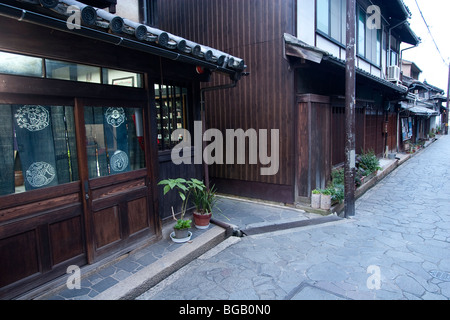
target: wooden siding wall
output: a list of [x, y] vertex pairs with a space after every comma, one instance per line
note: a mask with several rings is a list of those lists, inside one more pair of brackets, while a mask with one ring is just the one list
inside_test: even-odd
[[[278, 174], [273, 176], [260, 176], [260, 165], [218, 165], [210, 167], [210, 173], [213, 178], [228, 179], [293, 186], [295, 173], [294, 156], [294, 108], [295, 104], [294, 83], [294, 72], [289, 69], [289, 65], [283, 54], [283, 32], [295, 34], [296, 26], [295, 19], [296, 1], [278, 0], [167, 0], [159, 2], [159, 28], [176, 34], [234, 55], [244, 59], [251, 75], [242, 79], [238, 82], [237, 88], [210, 92], [206, 94], [207, 128], [217, 128], [223, 132], [227, 129], [280, 129], [280, 169]], [[229, 79], [215, 76], [214, 82], [208, 85], [219, 85], [229, 83]]]
[[329, 97], [314, 95], [300, 95], [297, 97], [298, 105], [298, 122], [297, 139], [299, 147], [297, 156], [298, 162], [297, 185], [297, 189], [296, 196], [303, 198], [309, 198], [313, 189], [325, 189], [331, 175], [331, 142], [332, 138], [331, 129], [332, 115]]
[[[158, 172], [159, 176], [159, 181], [166, 179], [181, 177], [187, 179], [194, 178], [201, 179], [203, 173], [201, 165], [187, 164], [176, 165], [172, 162], [170, 154], [167, 153], [159, 156], [159, 168]], [[161, 185], [158, 189], [159, 197], [159, 209], [160, 217], [163, 222], [170, 221], [172, 218], [172, 213], [171, 208], [173, 207], [175, 214], [181, 213], [181, 208], [182, 202], [178, 193], [174, 191], [164, 195], [163, 188]], [[192, 159], [192, 163], [194, 163], [194, 159]]]
[[[332, 111], [331, 128], [332, 134], [332, 165], [335, 166], [341, 164], [345, 162], [345, 108], [340, 106], [337, 107], [333, 106]], [[355, 143], [355, 149], [358, 154], [363, 147], [364, 149], [365, 123], [365, 109], [361, 108], [356, 108], [355, 130], [356, 134]]]
[[397, 139], [398, 133], [397, 129], [398, 125], [397, 114], [395, 113], [390, 113], [388, 119], [389, 119], [388, 130], [388, 141], [389, 151], [394, 152], [397, 150]]
[[376, 155], [380, 156], [384, 153], [385, 139], [384, 130], [385, 116], [381, 113], [376, 114], [366, 114], [366, 134], [365, 149], [366, 151], [370, 150], [374, 151]]
[[[386, 145], [386, 136], [384, 132], [385, 120], [385, 115], [380, 111], [371, 111], [367, 112], [365, 108], [356, 108], [356, 153], [359, 154], [362, 150], [366, 151], [373, 150], [379, 157], [383, 155]], [[345, 108], [341, 107], [333, 107], [332, 116], [332, 165], [337, 166], [343, 164], [345, 160]], [[391, 113], [388, 118], [388, 128], [387, 145], [390, 151], [395, 151], [397, 147], [397, 114]]]

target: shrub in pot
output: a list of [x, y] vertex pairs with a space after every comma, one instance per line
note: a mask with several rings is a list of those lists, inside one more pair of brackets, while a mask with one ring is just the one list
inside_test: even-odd
[[199, 229], [206, 229], [209, 227], [211, 218], [213, 213], [213, 209], [217, 201], [216, 193], [217, 191], [214, 185], [209, 189], [202, 183], [201, 185], [197, 185], [193, 188], [192, 193], [192, 199], [195, 209], [193, 213], [194, 221], [195, 226]]
[[168, 179], [160, 181], [158, 184], [164, 186], [164, 195], [173, 190], [177, 192], [182, 200], [181, 214], [180, 219], [176, 219], [174, 211], [172, 205], [172, 214], [175, 221], [177, 221], [174, 227], [174, 231], [171, 235], [172, 240], [176, 242], [182, 242], [189, 241], [192, 234], [189, 230], [191, 227], [192, 220], [184, 219], [189, 201], [191, 195], [194, 189], [200, 188], [205, 185], [200, 181], [196, 179], [187, 180], [182, 178], [176, 179]]
[[331, 208], [331, 203], [332, 191], [328, 189], [324, 189], [326, 190], [322, 190], [321, 193], [320, 209], [326, 210], [330, 210]]
[[314, 209], [318, 209], [320, 208], [321, 194], [320, 190], [316, 190], [318, 189], [312, 191], [311, 200], [311, 207]]
[[190, 227], [191, 229], [191, 225], [192, 221], [190, 220], [179, 219], [173, 228], [174, 230], [173, 238], [180, 240], [184, 239], [188, 239], [190, 237], [189, 232]]

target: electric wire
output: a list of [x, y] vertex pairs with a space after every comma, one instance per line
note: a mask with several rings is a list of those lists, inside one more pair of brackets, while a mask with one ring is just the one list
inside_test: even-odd
[[442, 60], [445, 65], [449, 65], [446, 61], [441, 52], [437, 44], [429, 26], [427, 22], [419, 5], [417, 0], [415, 0], [415, 2], [420, 13], [425, 24], [427, 28], [431, 38]]

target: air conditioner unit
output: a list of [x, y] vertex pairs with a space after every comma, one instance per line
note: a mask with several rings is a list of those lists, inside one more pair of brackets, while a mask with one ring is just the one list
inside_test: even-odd
[[388, 73], [387, 80], [390, 81], [400, 81], [400, 69], [398, 66], [394, 65], [389, 67], [388, 68]]

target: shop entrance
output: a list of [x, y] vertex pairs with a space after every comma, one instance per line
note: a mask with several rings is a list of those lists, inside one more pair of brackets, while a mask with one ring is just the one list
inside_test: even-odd
[[[69, 266], [74, 265], [79, 267], [123, 254], [157, 238], [160, 232], [158, 214], [154, 209], [149, 139], [147, 100], [111, 100], [88, 98], [62, 98], [46, 96], [2, 94], [0, 98], [0, 160], [2, 169], [0, 173], [0, 299], [12, 298], [65, 274]], [[129, 88], [113, 88], [115, 92], [122, 90], [126, 93]]]
[[87, 215], [86, 233], [90, 247], [88, 247], [88, 260], [92, 262], [128, 248], [141, 240], [156, 235], [156, 227], [157, 223], [154, 219], [151, 191], [146, 158], [144, 132], [144, 110], [141, 104], [135, 102], [109, 103], [102, 101], [89, 101], [77, 100], [79, 111], [83, 113], [84, 127], [84, 136], [85, 147], [81, 156], [84, 160], [85, 165], [81, 174], [83, 192]]

